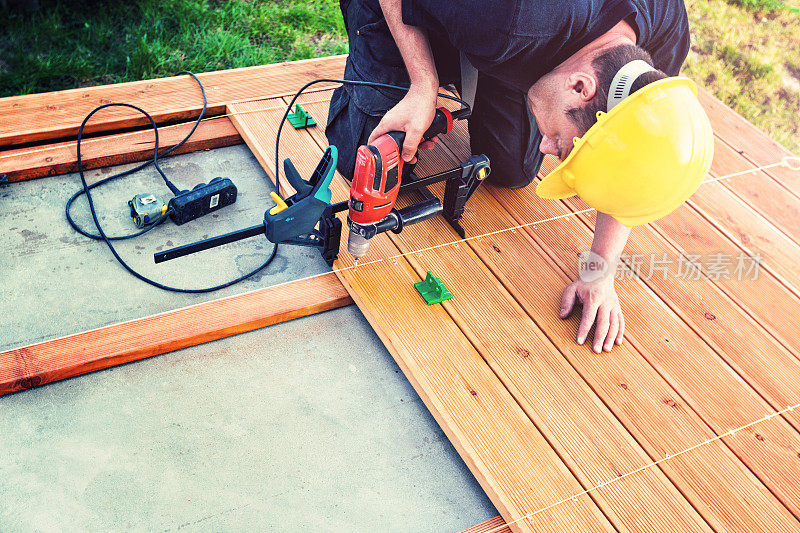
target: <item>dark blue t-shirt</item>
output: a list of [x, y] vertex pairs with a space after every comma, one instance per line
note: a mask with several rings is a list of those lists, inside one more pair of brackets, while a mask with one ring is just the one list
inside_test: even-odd
[[464, 52], [478, 70], [524, 92], [536, 81], [580, 49], [609, 30], [622, 20], [629, 17], [638, 36], [637, 44], [650, 53], [656, 67], [670, 75], [677, 75], [689, 49], [689, 34], [687, 14], [682, 0], [499, 0], [494, 2], [475, 0], [402, 0], [403, 23], [427, 29], [436, 56], [438, 43], [445, 43], [454, 49]]

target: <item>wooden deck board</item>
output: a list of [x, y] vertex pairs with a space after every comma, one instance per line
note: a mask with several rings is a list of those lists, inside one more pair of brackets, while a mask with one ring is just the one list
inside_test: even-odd
[[[717, 138], [727, 144], [745, 158], [756, 165], [768, 165], [774, 163], [784, 157], [795, 157], [800, 154], [793, 154], [744, 118], [726, 106], [706, 90], [701, 89], [698, 94], [701, 102], [712, 121], [712, 127]], [[800, 173], [787, 168], [777, 167], [766, 171], [767, 175], [786, 190], [800, 198]]]
[[508, 527], [502, 528], [506, 523], [500, 515], [492, 518], [461, 531], [460, 533], [484, 533], [488, 532], [501, 533], [511, 533], [511, 531]]
[[[477, 255], [463, 244], [407, 257], [420, 276], [431, 270], [456, 292], [453, 300], [444, 303], [445, 308], [558, 453], [586, 488], [646, 464], [650, 459], [570, 365], [546, 335], [502, 286]], [[635, 480], [631, 479], [599, 496], [601, 507], [618, 529], [632, 531], [649, 531], [666, 528], [668, 523], [687, 531], [701, 531], [709, 528], [660, 471], [653, 470]], [[456, 240], [458, 236], [443, 220], [437, 219], [430, 224], [409, 227], [399, 236], [390, 235], [402, 252], [407, 252]], [[423, 175], [442, 170], [457, 164], [448, 151], [440, 150], [426, 158], [427, 164], [422, 169]], [[320, 103], [305, 106], [316, 117], [327, 117], [327, 108]], [[635, 509], [625, 503], [644, 493], [652, 495]], [[322, 131], [311, 131], [321, 149], [327, 144]]]

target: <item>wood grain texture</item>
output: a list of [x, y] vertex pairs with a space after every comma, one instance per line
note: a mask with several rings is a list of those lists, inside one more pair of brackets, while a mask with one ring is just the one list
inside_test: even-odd
[[[485, 533], [490, 531], [494, 531], [498, 528], [506, 524], [505, 520], [503, 520], [501, 516], [497, 516], [492, 518], [461, 531], [460, 533]], [[508, 527], [498, 530], [494, 533], [511, 533], [510, 529]]]
[[[701, 88], [698, 95], [701, 102], [712, 122], [712, 127], [716, 136], [748, 160], [757, 165], [769, 165], [779, 160], [783, 157], [797, 155], [792, 153], [755, 126], [731, 109], [726, 106], [707, 91]], [[767, 174], [788, 191], [800, 198], [800, 173], [779, 167], [768, 170]]]
[[[573, 342], [574, 327], [554, 316], [561, 288], [576, 274], [576, 253], [589, 248], [592, 234], [575, 217], [530, 228], [526, 231], [538, 245], [539, 253], [562, 269], [559, 277], [547, 277], [548, 265], [526, 251], [525, 241], [510, 231], [469, 243], [541, 325], [550, 323], [554, 331], [547, 333], [629, 429], [657, 459], [769, 413], [755, 394], [731, 376], [694, 332], [677, 320], [652, 293], [641, 292], [635, 283], [618, 283], [618, 291], [629, 320], [627, 339], [635, 346], [616, 346], [612, 355], [587, 354]], [[682, 462], [691, 458], [680, 458], [665, 465], [676, 484], [702, 509], [694, 495], [706, 504], [700, 513], [718, 528], [768, 531], [773, 527], [797, 528], [797, 522], [723, 444], [719, 450], [702, 450], [700, 464]], [[783, 421], [773, 428], [769, 423], [732, 439], [732, 445], [777, 493], [788, 506], [796, 510], [798, 501], [792, 496], [791, 470], [797, 469], [797, 435]], [[478, 191], [463, 222], [469, 234], [491, 231], [570, 212], [562, 204], [537, 200], [531, 187], [515, 191], [488, 189], [515, 219], [480, 198], [486, 191]], [[685, 363], [691, 369], [678, 372], [694, 382], [666, 381], [661, 376]], [[463, 137], [445, 137], [444, 143], [463, 155], [467, 149]], [[711, 427], [694, 413], [727, 417], [719, 427]], [[768, 515], [777, 521], [767, 527], [761, 519]], [[775, 431], [766, 447], [764, 431]], [[750, 404], [745, 416], [737, 408]], [[718, 500], [705, 499], [716, 491]], [[741, 349], [748, 344], [740, 338]], [[697, 356], [706, 353], [708, 360]], [[791, 379], [784, 386], [792, 387]]]
[[[800, 381], [800, 344], [795, 336], [781, 342], [776, 339], [775, 330], [758, 322], [750, 308], [718, 286], [719, 281], [735, 287], [747, 296], [744, 302], [755, 302], [757, 310], [769, 310], [770, 302], [760, 302], [759, 293], [765, 286], [770, 294], [782, 295], [788, 291], [769, 278], [769, 271], [789, 272], [795, 265], [791, 243], [784, 243], [787, 248], [779, 255], [764, 255], [768, 258], [762, 266], [761, 276], [768, 276], [760, 285], [748, 279], [739, 280], [698, 281], [678, 275], [676, 265], [672, 265], [666, 277], [659, 275], [650, 277], [645, 283], [709, 344], [730, 367], [745, 380], [776, 410], [800, 402], [800, 390], [794, 385]], [[657, 224], [665, 223], [678, 231], [693, 235], [706, 230], [695, 228], [713, 225], [737, 225], [744, 242], [757, 243], [756, 250], [766, 254], [775, 235], [762, 232], [763, 220], [739, 201], [733, 201], [730, 194], [719, 190], [721, 184], [704, 184], [692, 198], [693, 205], [709, 211], [704, 219], [697, 219], [696, 226], [688, 226], [682, 214], [684, 209], [693, 217], [693, 209], [683, 208]], [[701, 253], [710, 249], [694, 248], [684, 249], [665, 240], [657, 233], [641, 228], [625, 247], [628, 254], [646, 257], [655, 251], [668, 252], [675, 258], [680, 254]], [[800, 418], [793, 412], [783, 416], [799, 429]], [[573, 198], [568, 203], [576, 211], [586, 206]], [[717, 200], [728, 208], [727, 212], [719, 211], [715, 204]], [[792, 306], [791, 300], [782, 307], [790, 314]], [[582, 216], [589, 228], [593, 227], [590, 217]], [[779, 320], [770, 311], [767, 316]], [[717, 173], [716, 164], [716, 158], [712, 169]], [[715, 244], [711, 252], [719, 251]], [[747, 287], [752, 285], [752, 291], [747, 292]], [[548, 162], [546, 171], [553, 163]], [[771, 303], [780, 305], [780, 300]]]
[[[773, 410], [750, 387], [734, 374], [713, 349], [672, 314], [662, 301], [639, 283], [617, 283], [617, 290], [627, 315], [626, 336], [645, 360], [668, 382], [675, 392], [661, 396], [666, 405], [680, 410], [686, 407], [695, 412], [718, 434], [764, 416]], [[800, 447], [799, 435], [783, 419], [774, 425], [769, 423], [725, 441], [751, 470], [797, 514], [798, 504], [790, 479], [796, 478], [800, 462], [797, 457]], [[529, 233], [540, 242], [550, 256], [571, 278], [576, 270], [575, 254], [589, 248], [591, 233], [574, 218], [557, 225], [543, 225]], [[530, 220], [542, 215], [542, 210], [551, 215], [569, 212], [555, 202], [539, 203], [536, 209], [530, 209], [531, 193], [492, 190], [494, 195], [508, 211], [519, 214], [517, 220]], [[633, 374], [640, 377], [646, 369], [640, 366]], [[637, 233], [653, 231], [643, 226]], [[681, 439], [686, 432], [672, 437]], [[735, 325], [736, 315], [729, 318]], [[763, 436], [769, 431], [770, 437]]]
[[[565, 497], [582, 489], [580, 484], [444, 308], [439, 305], [427, 306], [413, 288], [413, 283], [421, 279], [419, 274], [404, 258], [337, 272], [340, 278], [438, 422], [500, 512], [511, 521], [560, 497]], [[536, 524], [535, 531], [611, 531], [615, 530], [591, 498], [582, 498], [574, 505], [553, 511], [549, 521]], [[274, 112], [237, 116], [237, 124], [243, 121], [249, 128], [249, 134], [242, 134], [269, 174], [274, 173], [274, 131], [279, 115]], [[310, 174], [323, 152], [307, 131], [285, 130], [286, 150], [282, 157], [290, 156], [302, 174]], [[372, 239], [369, 255], [373, 257], [387, 257], [399, 253], [396, 244], [385, 234]], [[333, 185], [334, 201], [346, 198], [350, 188], [338, 175]], [[532, 526], [524, 521], [512, 526], [513, 531], [533, 531]], [[350, 259], [344, 248], [336, 267], [348, 267]], [[248, 110], [248, 104], [235, 104], [230, 110]]]
[[[699, 405], [704, 415], [710, 410], [727, 411], [725, 431], [752, 419], [717, 398], [718, 380], [727, 378], [701, 368], [694, 374], [696, 388], [677, 387], [674, 379], [665, 380], [661, 361], [671, 359], [676, 367], [709, 349], [695, 339], [658, 299], [632, 282], [618, 283], [617, 289], [626, 315], [626, 343], [615, 347], [611, 354], [593, 354], [586, 348], [575, 345], [574, 338], [578, 316], [564, 322], [557, 317], [559, 289], [575, 278], [576, 253], [589, 248], [590, 236], [576, 219], [559, 221], [558, 228], [544, 224], [526, 233], [536, 243], [542, 258], [535, 262], [533, 253], [525, 253], [528, 246], [506, 234], [490, 237], [482, 256], [492, 263], [495, 272], [514, 293], [516, 298], [541, 322], [550, 324], [552, 337], [563, 352], [650, 454], [654, 460], [690, 447], [722, 432], [697, 414], [698, 403], [713, 401], [715, 406]], [[798, 528], [795, 519], [724, 443], [717, 443], [663, 464], [665, 472], [715, 528], [733, 531], [770, 531], [776, 528]], [[773, 442], [755, 451], [742, 451], [752, 463], [793, 461], [791, 451]], [[792, 443], [795, 436], [779, 423], [777, 430], [766, 425], [740, 437], [760, 443], [754, 435], [767, 431], [777, 431], [778, 437]], [[791, 485], [785, 477], [777, 486], [791, 505]], [[527, 268], [521, 272], [513, 259], [503, 258], [505, 254], [525, 258]], [[553, 276], [547, 276], [547, 262], [555, 263], [562, 271]], [[746, 391], [744, 398], [736, 398], [734, 404], [753, 402]], [[518, 199], [501, 204], [509, 210], [520, 204]], [[498, 218], [499, 213], [490, 211], [485, 221]], [[769, 409], [762, 406], [756, 418], [766, 415]], [[495, 246], [503, 252], [492, 255]]]
[[[0, 98], [0, 147], [24, 143], [75, 136], [82, 121], [91, 110], [100, 105], [113, 102], [124, 102], [142, 107], [159, 123], [168, 120], [189, 120], [198, 116], [202, 107], [202, 97], [196, 82], [186, 75], [174, 77], [76, 89], [47, 93]], [[344, 71], [345, 56], [306, 60], [197, 74], [205, 88], [208, 101], [207, 116], [224, 113], [226, 104], [244, 100], [252, 100], [292, 94], [304, 84], [318, 78], [340, 78]], [[134, 110], [125, 108], [110, 108], [100, 112], [87, 124], [86, 133], [140, 126], [148, 123], [146, 118]]]
[[291, 282], [164, 313], [11, 350], [0, 352], [0, 395], [23, 390], [94, 371], [188, 347], [350, 304], [352, 300], [337, 279], [332, 274], [306, 280]]
[[[457, 290], [455, 298], [444, 303], [445, 308], [556, 451], [586, 488], [642, 466], [652, 461], [557, 349], [548, 337], [502, 286], [477, 255], [466, 245], [461, 244], [407, 256], [408, 261], [422, 278], [431, 269], [451, 290]], [[710, 528], [660, 470], [656, 469], [625, 480], [612, 489], [595, 494], [595, 499], [618, 530], [643, 531], [662, 530], [672, 526], [684, 531], [706, 531]], [[406, 227], [400, 235], [389, 236], [403, 253], [458, 240], [458, 236], [443, 219], [438, 217], [425, 223]], [[444, 149], [426, 155], [418, 168], [423, 176], [449, 168], [457, 164]], [[327, 116], [323, 104], [303, 105], [316, 116]], [[321, 130], [310, 130], [321, 150], [327, 143]], [[650, 496], [633, 507], [628, 503], [645, 493]], [[398, 207], [408, 203], [409, 198], [401, 198]], [[482, 201], [470, 209], [483, 210]]]
[[[739, 176], [718, 182], [731, 191], [755, 211], [774, 225], [777, 229], [793, 239], [795, 243], [800, 243], [800, 200], [769, 175], [775, 168]], [[718, 138], [715, 144], [715, 151], [711, 175], [716, 177], [754, 168], [758, 166]], [[777, 152], [772, 158], [776, 161], [781, 157]], [[800, 177], [800, 172], [794, 172], [795, 176]]]
[[[21, 148], [0, 152], [0, 175], [4, 175], [8, 183], [74, 172], [78, 171], [76, 141], [68, 141], [35, 148]], [[154, 135], [151, 128], [147, 130], [86, 139], [82, 143], [82, 158], [84, 169], [92, 169], [148, 160], [153, 158]], [[202, 122], [188, 141], [170, 155], [174, 155], [240, 144], [242, 140], [238, 132], [226, 116]], [[188, 134], [194, 123], [187, 123], [159, 128], [159, 153], [172, 148]]]

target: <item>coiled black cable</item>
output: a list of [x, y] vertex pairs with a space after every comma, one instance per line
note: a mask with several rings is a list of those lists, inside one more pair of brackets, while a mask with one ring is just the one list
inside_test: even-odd
[[[176, 195], [181, 190], [169, 180], [158, 163], [158, 158], [168, 155], [187, 142], [204, 118], [207, 108], [207, 97], [203, 85], [194, 73], [187, 71], [181, 71], [175, 75], [187, 74], [192, 77], [199, 86], [203, 100], [203, 107], [200, 114], [189, 133], [180, 142], [158, 155], [158, 129], [156, 123], [148, 113], [135, 105], [123, 103], [113, 103], [101, 105], [90, 112], [83, 122], [79, 130], [78, 151], [80, 151], [80, 136], [86, 123], [97, 112], [104, 108], [116, 106], [129, 107], [145, 115], [149, 120], [155, 135], [154, 157], [135, 167], [123, 172], [110, 176], [90, 185], [88, 189], [92, 189], [110, 181], [133, 174], [153, 164], [170, 190]], [[73, 202], [87, 191], [80, 189], [67, 202], [65, 210], [66, 217], [69, 223], [76, 231], [85, 236], [97, 240], [103, 240], [100, 235], [87, 232], [74, 221], [71, 215], [71, 209]], [[128, 235], [107, 237], [110, 240], [123, 240], [137, 237], [147, 232], [165, 220], [169, 213], [166, 213], [149, 226], [138, 232]], [[79, 172], [81, 171], [81, 162], [78, 158]]]
[[[135, 270], [123, 260], [114, 247], [111, 241], [129, 239], [143, 234], [151, 230], [166, 219], [170, 213], [169, 211], [154, 221], [152, 225], [136, 233], [122, 236], [108, 237], [103, 230], [97, 216], [90, 190], [102, 184], [131, 174], [153, 164], [168, 186], [176, 194], [181, 191], [168, 179], [158, 163], [158, 152], [159, 146], [158, 127], [154, 120], [146, 111], [132, 104], [120, 103], [109, 103], [97, 107], [84, 119], [78, 131], [77, 146], [77, 155], [78, 171], [82, 184], [83, 189], [71, 197], [66, 206], [65, 211], [67, 219], [74, 229], [85, 236], [105, 242], [116, 259], [125, 269], [135, 277], [151, 285], [164, 290], [181, 293], [203, 293], [212, 292], [230, 286], [254, 275], [268, 266], [276, 256], [279, 246], [275, 244], [271, 253], [261, 265], [250, 272], [231, 281], [215, 286], [198, 289], [190, 289], [173, 287], [159, 283], [141, 274]], [[89, 186], [85, 180], [81, 151], [81, 143], [84, 129], [87, 122], [94, 114], [102, 109], [114, 106], [127, 107], [133, 109], [143, 114], [149, 120], [155, 135], [154, 155], [152, 159], [134, 168], [106, 178]], [[88, 233], [77, 225], [70, 216], [70, 208], [74, 200], [81, 194], [86, 194], [93, 221], [100, 235]], [[199, 84], [203, 97], [203, 108], [200, 115], [189, 133], [177, 144], [164, 152], [161, 156], [167, 155], [185, 143], [194, 132], [203, 118], [207, 107], [207, 98], [201, 82], [192, 72], [181, 72], [191, 76]]]

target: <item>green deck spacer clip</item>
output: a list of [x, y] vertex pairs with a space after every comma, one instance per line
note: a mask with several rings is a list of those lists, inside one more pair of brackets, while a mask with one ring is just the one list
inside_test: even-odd
[[444, 285], [439, 278], [434, 277], [429, 270], [425, 280], [415, 283], [414, 286], [429, 306], [430, 305], [440, 303], [445, 300], [453, 298], [452, 294]]
[[296, 104], [295, 111], [289, 114], [287, 118], [291, 125], [296, 129], [301, 129], [316, 125], [316, 123], [309, 113], [302, 108], [300, 104]]

